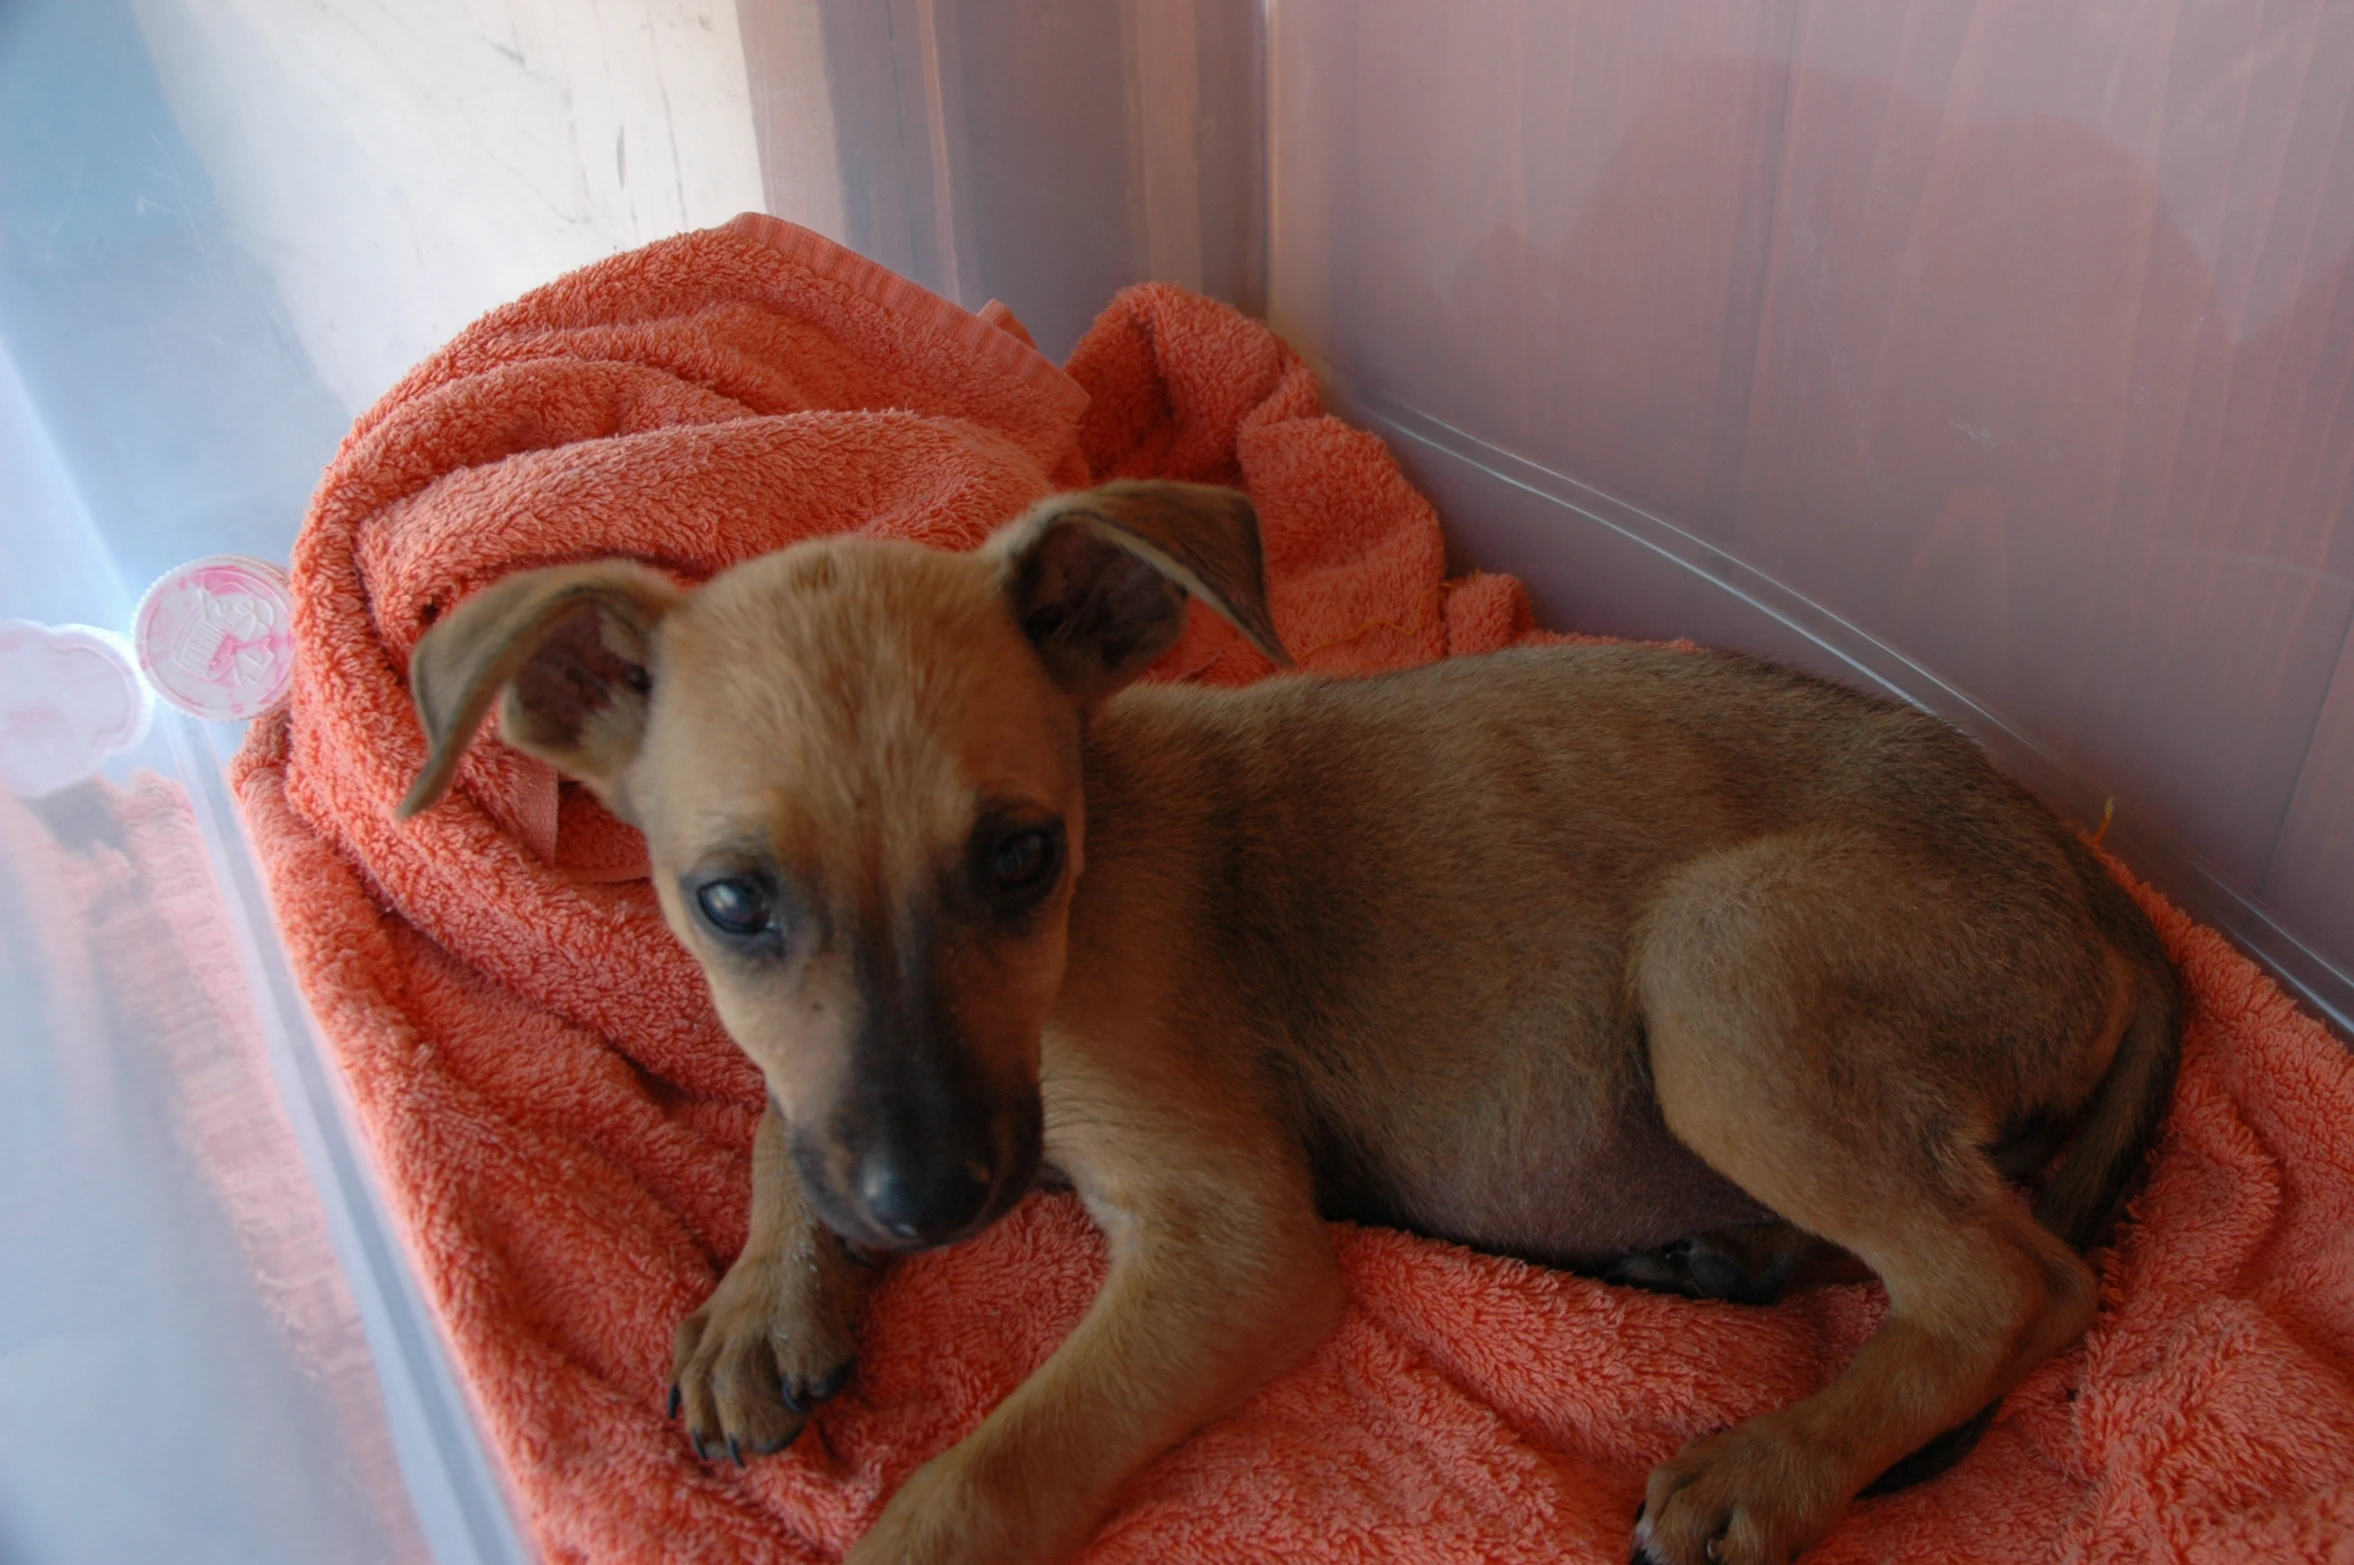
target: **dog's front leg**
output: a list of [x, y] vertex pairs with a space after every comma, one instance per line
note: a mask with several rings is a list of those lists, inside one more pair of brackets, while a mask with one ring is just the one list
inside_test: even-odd
[[771, 1454], [796, 1440], [816, 1402], [842, 1389], [855, 1355], [852, 1333], [868, 1270], [808, 1211], [792, 1167], [786, 1128], [772, 1098], [755, 1133], [750, 1224], [746, 1245], [708, 1301], [678, 1326], [674, 1347], [673, 1413], [681, 1414], [699, 1455], [732, 1457], [740, 1466], [746, 1454]]
[[1192, 1145], [1168, 1141], [1160, 1124], [1119, 1135], [1109, 1115], [1091, 1119], [1087, 1145], [1055, 1147], [1054, 1155], [1109, 1238], [1110, 1270], [1102, 1289], [1069, 1339], [965, 1440], [911, 1475], [849, 1557], [853, 1565], [1023, 1565], [1065, 1558], [1087, 1542], [1121, 1481], [1206, 1422], [1228, 1411], [1323, 1338], [1339, 1315], [1339, 1266], [1302, 1171], [1290, 1165], [1281, 1133]]

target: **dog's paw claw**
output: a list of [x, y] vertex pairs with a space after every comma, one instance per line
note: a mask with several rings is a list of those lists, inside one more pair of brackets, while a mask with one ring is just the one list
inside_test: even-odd
[[778, 1397], [794, 1412], [805, 1415], [813, 1411], [816, 1405], [836, 1397], [846, 1387], [855, 1367], [855, 1358], [845, 1360], [821, 1376], [798, 1380], [789, 1374], [779, 1378]]
[[666, 1417], [676, 1420], [682, 1407], [683, 1397], [680, 1385], [674, 1381], [669, 1388]]
[[1634, 1521], [1633, 1544], [1629, 1565], [1662, 1565], [1650, 1552], [1649, 1545], [1653, 1528], [1648, 1518], [1648, 1498], [1639, 1503]]
[[838, 1395], [847, 1385], [855, 1369], [856, 1363], [855, 1358], [846, 1359], [809, 1388], [809, 1395], [818, 1401], [828, 1400]]
[[796, 1444], [809, 1425], [805, 1421], [788, 1432], [766, 1443], [756, 1443], [750, 1448], [756, 1456], [771, 1456], [788, 1449]]

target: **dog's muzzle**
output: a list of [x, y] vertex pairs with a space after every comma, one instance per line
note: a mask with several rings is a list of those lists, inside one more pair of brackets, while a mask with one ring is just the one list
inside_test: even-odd
[[828, 1138], [794, 1136], [794, 1155], [805, 1196], [820, 1219], [849, 1241], [874, 1249], [909, 1251], [951, 1244], [981, 1231], [1019, 1201], [1035, 1179], [1040, 1159], [1042, 1109], [1034, 1090], [981, 1111], [945, 1117], [905, 1112], [907, 1105], [881, 1105], [851, 1117]]

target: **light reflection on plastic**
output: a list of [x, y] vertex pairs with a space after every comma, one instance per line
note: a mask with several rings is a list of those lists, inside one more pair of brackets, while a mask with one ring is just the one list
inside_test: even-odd
[[28, 621], [0, 621], [0, 785], [23, 798], [40, 798], [95, 775], [109, 757], [142, 742], [152, 720], [153, 697], [137, 670], [129, 643], [112, 631], [81, 625], [48, 626]]

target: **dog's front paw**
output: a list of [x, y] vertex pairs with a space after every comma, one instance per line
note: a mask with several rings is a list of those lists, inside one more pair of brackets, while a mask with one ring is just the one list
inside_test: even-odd
[[1652, 1473], [1636, 1530], [1634, 1558], [1638, 1565], [1784, 1565], [1820, 1539], [1838, 1519], [1848, 1499], [1840, 1464], [1767, 1416], [1695, 1442]]
[[1787, 1287], [1801, 1259], [1806, 1240], [1780, 1224], [1720, 1230], [1621, 1257], [1603, 1272], [1603, 1279], [1611, 1283], [1690, 1297], [1754, 1304], [1774, 1303]]
[[855, 1296], [827, 1286], [806, 1261], [798, 1267], [785, 1257], [746, 1254], [729, 1270], [710, 1299], [679, 1326], [675, 1339], [671, 1413], [682, 1417], [697, 1454], [709, 1460], [725, 1456], [741, 1466], [748, 1454], [770, 1454], [788, 1447], [800, 1435], [815, 1404], [840, 1392], [853, 1369]]
[[948, 1450], [911, 1474], [848, 1554], [843, 1565], [1048, 1565], [1073, 1553], [1086, 1536], [1085, 1516], [1064, 1514], [1060, 1528], [1046, 1524], [1058, 1510], [1048, 1495], [1056, 1488], [1049, 1475], [1031, 1472], [1026, 1481], [994, 1485], [980, 1475], [990, 1464], [970, 1443]]
[[844, 1560], [842, 1565], [1052, 1565], [1079, 1552], [1103, 1512], [1090, 1486], [1058, 1482], [1070, 1472], [1029, 1452], [991, 1443], [987, 1428], [951, 1447], [913, 1471]]

